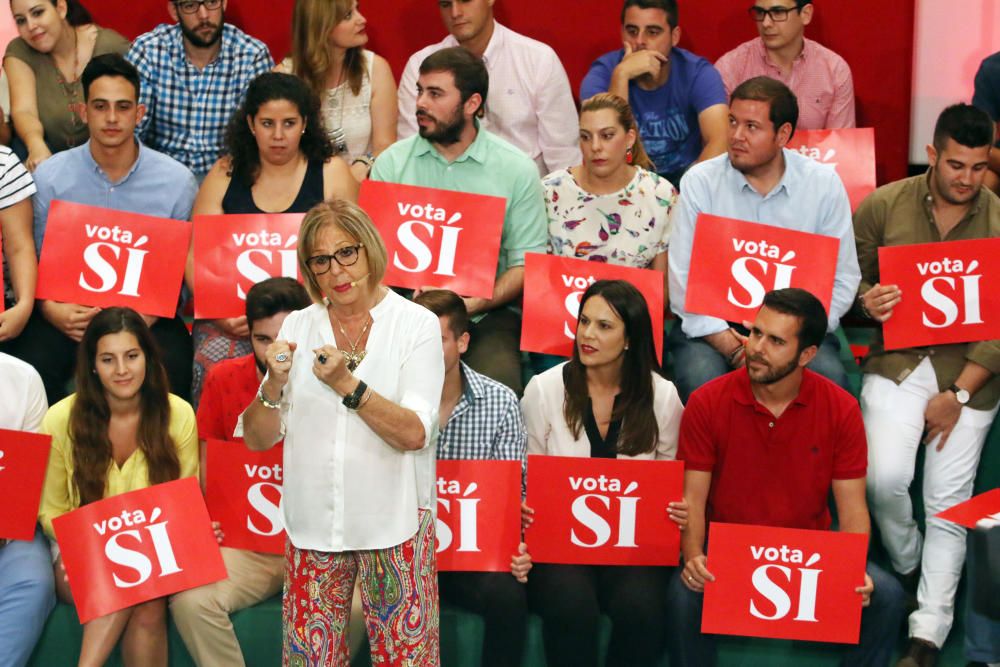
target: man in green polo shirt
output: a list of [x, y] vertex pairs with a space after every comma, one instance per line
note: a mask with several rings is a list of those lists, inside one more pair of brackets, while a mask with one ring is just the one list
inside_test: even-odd
[[506, 204], [493, 298], [463, 297], [472, 320], [470, 346], [462, 359], [472, 368], [507, 385], [520, 395], [522, 391], [519, 344], [521, 323], [520, 314], [513, 307], [522, 295], [524, 278], [524, 256], [526, 252], [545, 252], [547, 241], [547, 218], [542, 189], [535, 163], [516, 147], [480, 127], [476, 119], [482, 117], [488, 89], [488, 75], [484, 63], [460, 46], [438, 51], [427, 57], [420, 66], [417, 87], [416, 118], [420, 133], [398, 142], [379, 155], [370, 176], [374, 180], [503, 197]]
[[[965, 555], [965, 529], [935, 517], [937, 513], [970, 498], [980, 455], [1000, 398], [1000, 340], [885, 351], [880, 332], [862, 366], [864, 373], [861, 404], [869, 445], [868, 490], [871, 509], [895, 570], [911, 583], [918, 581], [916, 610], [909, 617], [910, 646], [899, 667], [932, 667], [950, 630], [956, 592]], [[898, 286], [879, 284], [878, 247], [1000, 237], [1000, 199], [983, 185], [994, 135], [994, 124], [985, 112], [964, 103], [945, 108], [937, 120], [932, 144], [927, 147], [930, 168], [926, 173], [880, 187], [861, 204], [853, 217], [861, 279], [858, 305], [866, 316], [883, 323], [902, 300], [920, 299], [918, 294], [900, 292]], [[908, 492], [921, 442], [926, 443], [923, 488], [926, 529], [923, 540], [918, 530]]]

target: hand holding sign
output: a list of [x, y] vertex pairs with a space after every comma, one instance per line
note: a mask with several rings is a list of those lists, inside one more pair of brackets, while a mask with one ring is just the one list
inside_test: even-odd
[[862, 307], [871, 318], [879, 322], [884, 322], [892, 316], [893, 310], [902, 300], [902, 292], [897, 285], [882, 285], [877, 283], [861, 296]]

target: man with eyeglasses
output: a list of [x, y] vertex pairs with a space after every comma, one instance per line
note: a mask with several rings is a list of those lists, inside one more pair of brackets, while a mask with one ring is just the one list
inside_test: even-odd
[[798, 127], [802, 129], [853, 128], [856, 124], [853, 82], [850, 68], [843, 58], [831, 50], [804, 36], [805, 27], [813, 20], [814, 8], [812, 0], [758, 0], [747, 12], [757, 25], [759, 37], [744, 43], [722, 56], [715, 64], [721, 74], [728, 95], [745, 80], [759, 76], [767, 76], [785, 83], [797, 97], [800, 112]]
[[237, 108], [250, 81], [259, 74], [269, 71], [274, 64], [266, 45], [223, 20], [228, 0], [175, 0], [167, 2], [167, 11], [176, 24], [163, 24], [136, 38], [126, 57], [138, 68], [142, 81], [142, 103], [148, 111], [138, 129], [139, 136], [146, 145], [163, 152], [184, 164], [201, 180], [222, 152], [224, 129], [233, 111]]
[[683, 174], [690, 166], [726, 152], [727, 112], [726, 93], [718, 71], [704, 58], [677, 46], [681, 36], [677, 0], [624, 0], [621, 16], [621, 36], [623, 48], [604, 54], [592, 64], [580, 87], [580, 99], [584, 100], [598, 93], [608, 92], [628, 100], [637, 121], [644, 148], [654, 163], [658, 173], [677, 187]]

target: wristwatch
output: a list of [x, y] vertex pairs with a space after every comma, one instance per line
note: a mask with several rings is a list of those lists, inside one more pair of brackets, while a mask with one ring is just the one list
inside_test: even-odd
[[359, 382], [355, 390], [351, 393], [344, 396], [342, 402], [344, 406], [351, 410], [357, 410], [360, 404], [362, 398], [367, 390], [367, 386], [364, 382], [359, 380]]
[[959, 388], [956, 384], [952, 384], [949, 388], [950, 391], [954, 392], [957, 400], [960, 404], [964, 406], [969, 402], [970, 398], [970, 394], [967, 390]]

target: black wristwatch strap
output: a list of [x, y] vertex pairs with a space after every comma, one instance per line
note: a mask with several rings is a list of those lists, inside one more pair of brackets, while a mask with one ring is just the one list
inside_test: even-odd
[[356, 410], [359, 406], [362, 398], [367, 390], [367, 386], [364, 381], [359, 381], [358, 385], [352, 393], [344, 396], [342, 402], [345, 407], [352, 410]]

